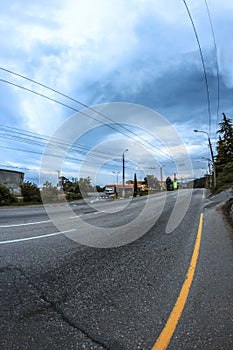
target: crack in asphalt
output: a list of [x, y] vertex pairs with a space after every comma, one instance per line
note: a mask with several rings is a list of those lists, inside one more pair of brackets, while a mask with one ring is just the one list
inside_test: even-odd
[[6, 266], [1, 268], [0, 269], [0, 273], [5, 272], [9, 272], [16, 271], [20, 273], [20, 274], [27, 282], [37, 293], [41, 301], [45, 302], [45, 305], [42, 306], [30, 311], [26, 312], [22, 315], [22, 318], [26, 317], [31, 317], [44, 311], [51, 309], [58, 314], [65, 323], [71, 327], [79, 331], [84, 334], [84, 336], [96, 344], [107, 350], [111, 350], [109, 346], [99, 337], [88, 332], [84, 326], [74, 321], [70, 320], [70, 318], [65, 314], [60, 305], [62, 303], [64, 303], [67, 298], [67, 293], [64, 294], [60, 300], [54, 301], [48, 299], [36, 284], [31, 281], [30, 279], [21, 268], [12, 266]]

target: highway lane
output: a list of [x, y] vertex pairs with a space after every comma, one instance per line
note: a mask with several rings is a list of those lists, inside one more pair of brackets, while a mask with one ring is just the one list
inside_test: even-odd
[[[47, 207], [51, 211], [58, 212], [63, 211], [64, 207], [71, 207], [73, 211], [77, 214], [85, 214], [89, 213], [103, 209], [107, 210], [107, 212], [111, 212], [109, 208], [113, 207], [112, 212], [113, 212], [120, 211], [122, 207], [126, 207], [128, 204], [133, 206], [137, 203], [143, 203], [146, 201], [146, 197], [138, 197], [128, 200], [124, 200], [120, 199], [116, 200], [106, 200], [102, 199], [98, 200], [91, 198], [74, 202], [60, 204], [56, 204], [38, 205], [18, 207], [7, 207], [1, 208], [0, 213], [0, 225], [27, 223], [28, 222], [44, 220], [49, 219], [46, 209]], [[158, 197], [158, 195], [155, 196]]]
[[[105, 201], [105, 200], [94, 201], [89, 199], [85, 202], [84, 201], [69, 203], [48, 205], [46, 206], [30, 206], [18, 208], [5, 208], [0, 211], [0, 219], [1, 241], [35, 236], [55, 232], [57, 228], [53, 220], [54, 215], [59, 218], [62, 216], [62, 222], [64, 219], [64, 231], [75, 228], [76, 227], [75, 220], [82, 217], [82, 221], [87, 221], [99, 227], [114, 227], [124, 225], [139, 215], [146, 201], [146, 197], [141, 197], [128, 200]], [[159, 195], [149, 197], [151, 201], [151, 207], [162, 197]], [[71, 208], [69, 212], [66, 214], [67, 207]], [[175, 193], [170, 198], [176, 198]], [[48, 209], [52, 219], [47, 213]], [[63, 211], [65, 212], [63, 217]]]
[[[1, 316], [2, 326], [0, 344], [3, 349], [118, 349], [151, 349], [164, 326], [178, 295], [186, 275], [193, 249], [198, 227], [200, 213], [203, 208], [202, 190], [194, 190], [189, 210], [183, 220], [173, 233], [167, 234], [165, 228], [175, 202], [176, 193], [169, 193], [162, 214], [153, 227], [139, 239], [127, 245], [109, 249], [99, 249], [81, 245], [62, 234], [43, 238], [0, 245], [2, 302], [4, 312]], [[122, 212], [121, 208], [126, 206], [119, 201], [98, 204], [88, 214], [84, 203], [78, 208], [74, 207], [75, 214], [83, 216], [85, 221], [99, 226], [124, 225], [141, 211], [146, 201], [143, 197], [130, 202]], [[50, 222], [40, 224], [1, 228], [1, 241], [31, 237], [57, 232], [56, 227]], [[30, 213], [37, 212], [36, 219], [50, 220], [42, 208], [31, 208], [25, 216], [26, 207], [17, 212], [18, 224], [33, 222]], [[7, 215], [1, 211], [1, 226], [17, 222], [12, 213]], [[73, 225], [74, 218], [70, 218], [64, 225], [68, 230]], [[162, 198], [158, 196], [151, 205], [151, 211]], [[195, 348], [195, 339], [189, 343], [190, 349]], [[180, 349], [184, 340], [184, 335], [179, 341]], [[109, 206], [114, 213], [109, 214]]]

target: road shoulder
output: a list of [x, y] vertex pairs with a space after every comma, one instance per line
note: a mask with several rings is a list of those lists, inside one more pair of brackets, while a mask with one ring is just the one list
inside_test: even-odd
[[204, 221], [203, 234], [199, 258], [196, 273], [185, 310], [178, 326], [175, 334], [170, 344], [169, 349], [212, 349], [230, 349], [233, 342], [233, 305], [232, 301], [233, 289], [233, 239], [232, 230], [226, 221], [221, 210], [222, 203], [217, 203], [212, 201], [207, 203], [207, 205], [204, 210]]

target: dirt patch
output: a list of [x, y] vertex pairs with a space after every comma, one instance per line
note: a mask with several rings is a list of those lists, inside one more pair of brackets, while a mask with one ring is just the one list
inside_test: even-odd
[[230, 198], [222, 207], [222, 211], [228, 222], [233, 229], [233, 210], [232, 212], [233, 204], [233, 198]]

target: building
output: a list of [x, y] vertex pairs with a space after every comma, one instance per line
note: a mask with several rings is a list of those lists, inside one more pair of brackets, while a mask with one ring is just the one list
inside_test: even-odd
[[0, 169], [0, 184], [1, 184], [12, 190], [12, 192], [16, 194], [20, 194], [21, 193], [20, 186], [23, 183], [24, 179], [24, 173], [22, 172], [10, 170]]
[[65, 192], [66, 188], [66, 185], [69, 181], [69, 179], [63, 176], [59, 176], [59, 181], [57, 186], [59, 190], [64, 190]]
[[[123, 189], [125, 192], [125, 194], [132, 194], [133, 196], [134, 188], [134, 182], [131, 180], [126, 181], [124, 188], [122, 184], [111, 184], [105, 185], [105, 193], [112, 196], [113, 195], [122, 195]], [[147, 186], [146, 186], [144, 181], [137, 181], [137, 188], [138, 192], [143, 192], [148, 190]]]
[[[124, 189], [125, 193], [126, 194], [130, 195], [131, 193], [133, 196], [134, 188], [134, 182], [135, 181], [131, 180], [126, 181], [124, 188], [123, 186], [122, 184], [111, 184], [105, 185], [105, 193], [111, 196], [116, 195], [122, 195], [123, 189]], [[144, 181], [137, 181], [137, 192], [140, 193], [146, 193], [149, 191], [161, 191], [165, 189], [165, 181], [159, 182], [159, 187], [155, 188], [151, 187], [148, 187], [147, 183]]]

